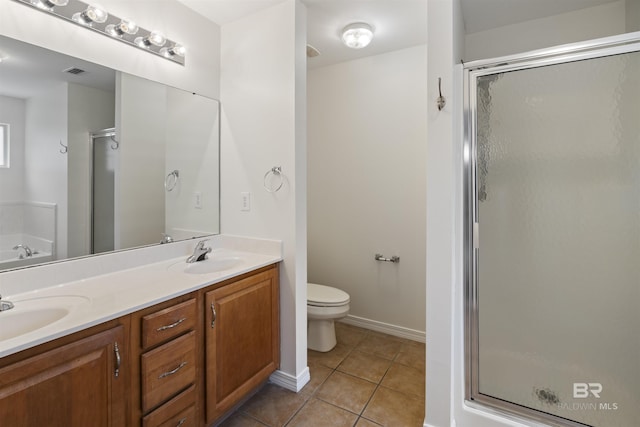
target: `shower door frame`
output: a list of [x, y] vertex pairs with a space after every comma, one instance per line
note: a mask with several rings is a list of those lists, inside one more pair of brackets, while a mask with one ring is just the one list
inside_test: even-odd
[[640, 32], [571, 44], [488, 60], [483, 60], [466, 63], [463, 68], [463, 140], [462, 144], [463, 180], [463, 265], [464, 295], [465, 403], [470, 406], [518, 422], [534, 426], [539, 424], [561, 427], [585, 427], [585, 424], [570, 420], [487, 395], [481, 394], [479, 390], [479, 335], [478, 276], [479, 248], [478, 203], [476, 180], [477, 144], [477, 81], [479, 77], [495, 74], [535, 68], [640, 51]]
[[95, 254], [95, 247], [94, 237], [95, 221], [94, 217], [95, 213], [94, 199], [95, 183], [96, 178], [95, 169], [95, 140], [99, 138], [106, 138], [108, 137], [112, 139], [113, 143], [117, 144], [114, 150], [119, 148], [117, 143], [113, 138], [117, 137], [116, 127], [112, 127], [89, 133], [90, 145], [90, 175], [91, 183], [89, 195], [89, 207], [90, 221], [89, 244], [90, 255]]

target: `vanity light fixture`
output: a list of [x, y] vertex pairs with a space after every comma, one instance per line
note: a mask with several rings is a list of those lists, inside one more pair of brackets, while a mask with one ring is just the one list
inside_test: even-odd
[[373, 30], [371, 26], [365, 23], [353, 23], [345, 27], [342, 32], [342, 41], [348, 48], [358, 49], [366, 47], [371, 41], [373, 37]]
[[186, 51], [182, 44], [168, 39], [160, 32], [147, 30], [139, 26], [131, 20], [121, 18], [107, 12], [107, 10], [95, 4], [91, 4], [78, 0], [12, 0], [28, 5], [41, 11], [77, 24], [89, 29], [157, 55], [184, 66]]

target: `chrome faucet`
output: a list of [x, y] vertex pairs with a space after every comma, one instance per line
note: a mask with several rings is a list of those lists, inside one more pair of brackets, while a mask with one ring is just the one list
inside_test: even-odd
[[0, 312], [12, 309], [13, 307], [14, 309], [14, 305], [12, 302], [8, 301], [2, 301], [2, 297], [0, 294]]
[[24, 256], [21, 254], [20, 253], [18, 259], [23, 259], [26, 257], [30, 257], [33, 255], [33, 251], [26, 245], [20, 244], [13, 247], [13, 250], [17, 250], [19, 251], [20, 249], [24, 250]]
[[203, 240], [198, 242], [196, 246], [192, 255], [187, 258], [186, 263], [192, 263], [200, 261], [207, 259], [207, 254], [212, 252], [212, 247], [205, 247], [205, 243], [209, 240]]

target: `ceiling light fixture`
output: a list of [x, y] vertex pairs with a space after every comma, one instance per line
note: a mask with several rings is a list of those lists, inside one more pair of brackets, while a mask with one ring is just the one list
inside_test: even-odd
[[185, 65], [185, 47], [174, 40], [167, 39], [161, 32], [148, 30], [139, 26], [133, 20], [121, 18], [109, 13], [102, 7], [79, 0], [12, 0], [27, 5], [43, 12], [74, 23], [111, 38], [170, 60], [181, 65]]
[[345, 27], [342, 32], [342, 41], [348, 48], [358, 49], [366, 47], [371, 41], [373, 37], [373, 30], [371, 26], [365, 23], [354, 23]]

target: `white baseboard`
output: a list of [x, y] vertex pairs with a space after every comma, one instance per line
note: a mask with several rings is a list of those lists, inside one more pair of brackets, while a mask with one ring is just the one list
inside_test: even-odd
[[340, 322], [383, 333], [423, 343], [426, 342], [426, 337], [425, 332], [376, 321], [352, 315], [348, 315], [348, 316], [340, 320]]
[[269, 381], [284, 388], [295, 392], [299, 392], [310, 380], [310, 372], [308, 366], [296, 377], [280, 370], [275, 371], [270, 377]]

